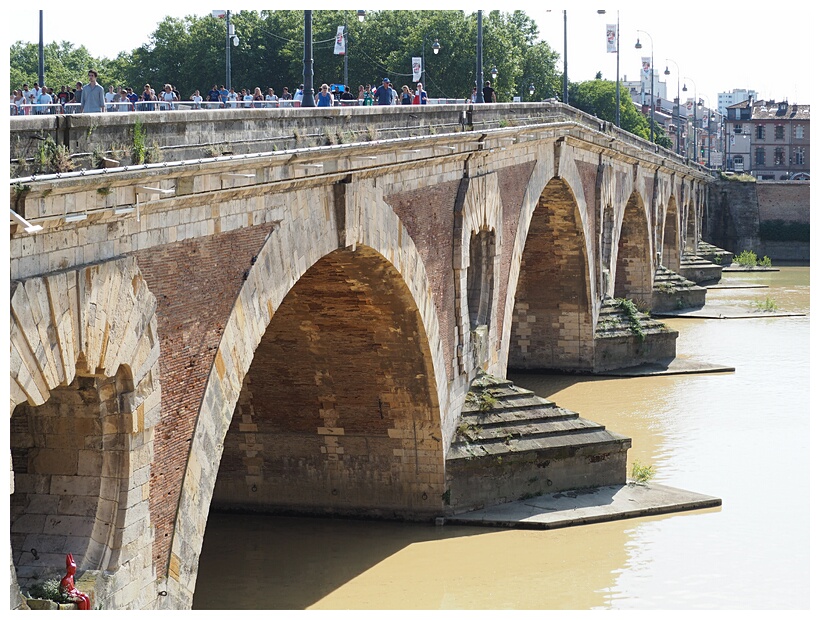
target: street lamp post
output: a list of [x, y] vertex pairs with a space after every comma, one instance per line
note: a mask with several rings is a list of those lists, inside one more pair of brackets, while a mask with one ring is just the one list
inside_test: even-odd
[[[649, 38], [651, 47], [650, 70], [650, 95], [651, 99], [650, 106], [650, 142], [654, 143], [654, 111], [655, 107], [654, 88], [654, 43], [652, 37], [646, 31], [638, 30], [639, 33], [643, 33]], [[639, 37], [634, 47], [637, 49], [642, 49]]]
[[525, 94], [525, 85], [528, 81], [529, 83], [528, 91], [531, 97], [535, 91], [535, 87], [532, 78], [528, 77], [521, 80], [521, 99], [523, 103], [525, 97], [524, 92]]
[[[345, 86], [348, 86], [348, 67], [349, 45], [349, 38], [347, 24], [347, 17], [345, 17], [345, 26], [344, 31], [345, 43], [344, 66], [344, 82]], [[357, 10], [357, 18], [360, 23], [364, 21], [365, 17], [365, 10]]]
[[[620, 79], [619, 59], [620, 55], [620, 39], [619, 16], [619, 9], [616, 12], [616, 111], [615, 116], [616, 122], [616, 126], [620, 127]], [[605, 14], [607, 10], [598, 10], [598, 14]]]
[[[675, 116], [676, 116], [677, 136], [676, 152], [679, 156], [681, 153], [681, 149], [680, 104], [680, 74], [679, 67], [675, 61], [667, 58], [667, 62], [671, 62], [676, 65], [677, 85], [677, 94]], [[668, 65], [663, 74], [667, 76], [671, 74], [668, 67]]]
[[301, 107], [315, 107], [313, 79], [314, 77], [313, 62], [312, 33], [312, 10], [304, 10], [304, 44], [303, 67], [303, 93]]
[[564, 51], [563, 55], [564, 64], [563, 87], [563, 103], [568, 104], [568, 78], [567, 41], [567, 14], [566, 10], [563, 10], [563, 39]]
[[[426, 67], [425, 48], [425, 44], [430, 40], [425, 34], [423, 38], [422, 51], [422, 67], [421, 72], [422, 82], [425, 86], [428, 86], [426, 76]], [[438, 38], [434, 38], [433, 43], [431, 47], [435, 56], [438, 54], [441, 48]]]
[[475, 103], [484, 103], [483, 90], [483, 24], [482, 11], [478, 9], [477, 16], [477, 40], [476, 63], [476, 96]]
[[[693, 134], [693, 160], [697, 163], [697, 108], [698, 104], [697, 93], [697, 87], [695, 81], [691, 78], [684, 76], [684, 80], [688, 80], [692, 82], [694, 88], [693, 107], [693, 120], [692, 124]], [[685, 83], [682, 89], [685, 93], [688, 89]]]

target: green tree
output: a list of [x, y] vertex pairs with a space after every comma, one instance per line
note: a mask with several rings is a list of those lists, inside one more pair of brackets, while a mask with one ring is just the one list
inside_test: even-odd
[[[615, 83], [611, 81], [597, 79], [578, 83], [569, 83], [569, 104], [590, 114], [607, 121], [615, 123], [616, 96]], [[621, 128], [646, 140], [650, 139], [649, 119], [638, 111], [632, 101], [627, 88], [621, 86]], [[656, 122], [654, 126], [655, 132], [655, 143], [665, 148], [672, 148], [672, 142], [660, 125]]]
[[[64, 41], [59, 43], [55, 42], [44, 45], [43, 51], [46, 86], [54, 88], [56, 93], [63, 85], [71, 87], [78, 81], [86, 82], [87, 71], [92, 68], [98, 70], [101, 83], [105, 83], [104, 63], [92, 57], [84, 46], [76, 48], [70, 43]], [[30, 86], [39, 81], [39, 45], [17, 41], [10, 47], [10, 92], [21, 87], [25, 82]]]

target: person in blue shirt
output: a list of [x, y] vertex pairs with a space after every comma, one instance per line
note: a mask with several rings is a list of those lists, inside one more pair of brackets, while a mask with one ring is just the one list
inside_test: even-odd
[[333, 96], [330, 94], [328, 84], [322, 84], [320, 91], [315, 98], [316, 107], [332, 107], [333, 103]]
[[376, 89], [375, 97], [377, 105], [393, 105], [393, 90], [390, 86], [390, 82], [388, 78], [384, 78], [381, 86]]
[[220, 99], [223, 105], [228, 101], [229, 92], [227, 88], [223, 85], [222, 85], [219, 91], [220, 95]]
[[[423, 88], [423, 85], [420, 81], [417, 85], [417, 89], [415, 95], [418, 99], [417, 103], [425, 106], [428, 102], [428, 96], [426, 92]], [[416, 103], [415, 99], [413, 103]]]

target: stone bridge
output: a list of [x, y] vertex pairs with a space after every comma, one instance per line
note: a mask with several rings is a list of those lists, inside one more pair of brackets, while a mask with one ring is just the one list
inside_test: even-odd
[[[10, 351], [12, 607], [19, 586], [59, 569], [68, 550], [90, 577], [97, 603], [106, 608], [185, 608], [191, 605], [209, 508], [426, 520], [518, 497], [521, 477], [548, 476], [551, 490], [624, 482], [628, 440], [584, 419], [560, 418], [606, 446], [593, 455], [577, 439], [567, 440], [535, 464], [524, 459], [502, 475], [478, 457], [471, 468], [448, 457], [465, 433], [465, 412], [483, 409], [475, 379], [505, 378], [508, 368], [595, 372], [674, 356], [676, 333], [661, 326], [650, 333], [611, 330], [615, 298], [631, 299], [645, 313], [658, 303], [657, 273], [680, 270], [683, 255], [695, 252], [709, 176], [672, 155], [588, 117], [562, 112], [546, 120], [479, 128], [474, 106], [449, 106], [462, 128], [445, 132], [12, 179], [10, 197], [15, 218], [10, 235], [11, 297]], [[316, 110], [261, 111], [320, 116]], [[341, 114], [385, 114], [356, 108]], [[495, 397], [516, 387], [499, 383]]]

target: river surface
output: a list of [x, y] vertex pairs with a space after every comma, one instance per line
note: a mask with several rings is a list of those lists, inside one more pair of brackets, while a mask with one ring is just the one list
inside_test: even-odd
[[765, 284], [769, 288], [709, 289], [706, 303], [748, 309], [768, 296], [780, 310], [805, 313], [804, 317], [729, 319], [668, 319], [666, 323], [681, 333], [677, 342], [678, 357], [734, 367], [735, 372], [638, 378], [596, 378], [559, 375], [510, 375], [512, 381], [633, 439], [628, 461], [653, 465], [658, 483], [722, 498], [721, 508], [546, 531], [511, 530], [327, 519], [304, 519], [212, 514], [207, 524], [193, 609], [567, 609], [664, 609], [808, 609], [810, 556], [809, 489], [809, 267], [783, 267], [777, 272], [724, 275], [721, 284]]

